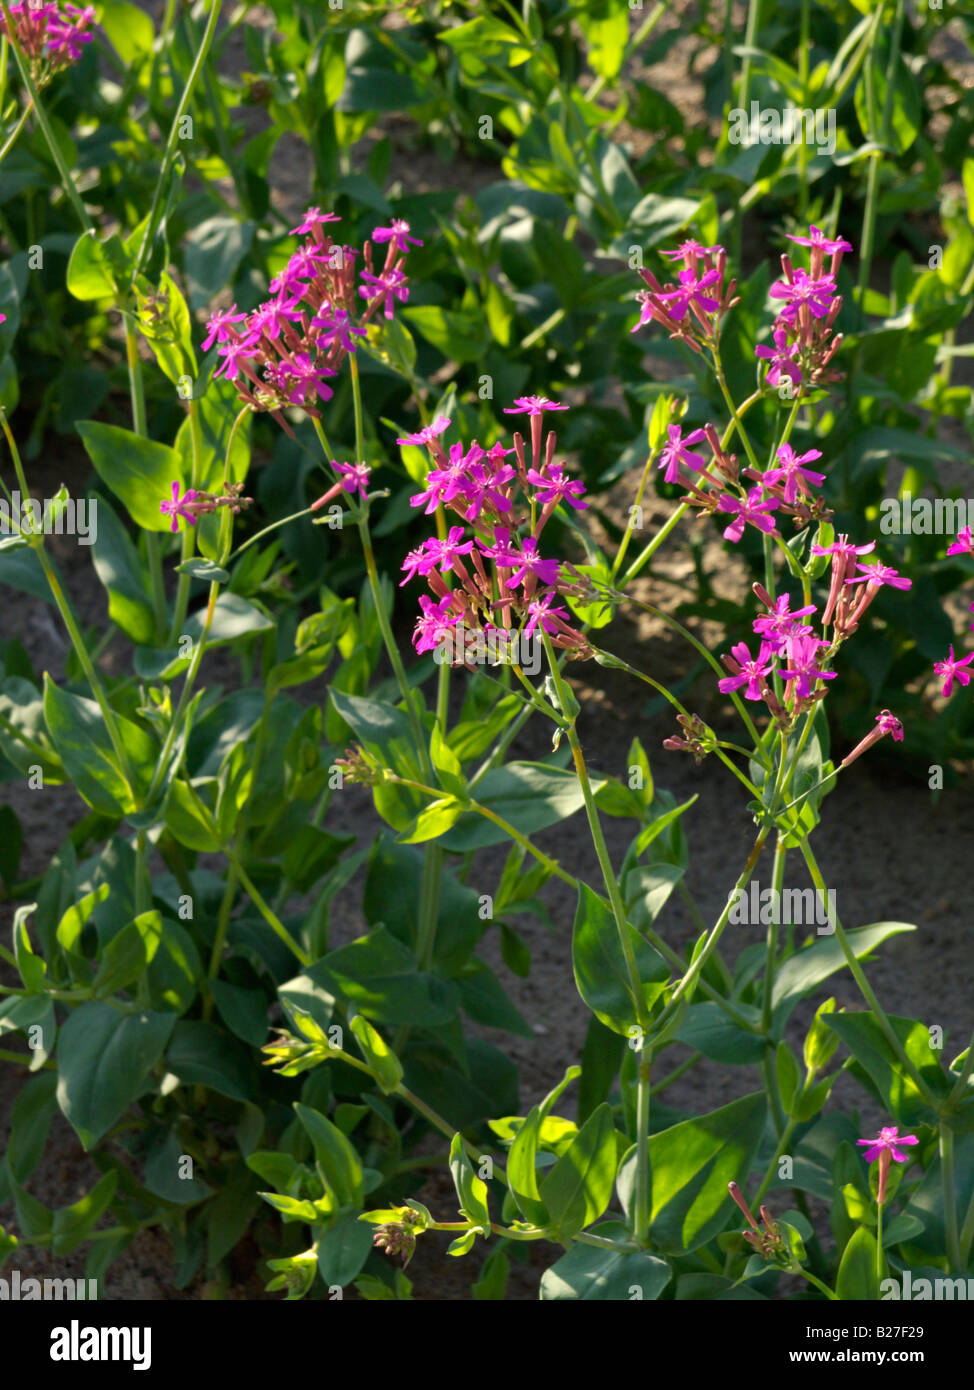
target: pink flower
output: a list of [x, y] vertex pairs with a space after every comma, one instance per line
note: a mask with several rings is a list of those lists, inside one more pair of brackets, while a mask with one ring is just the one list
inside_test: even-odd
[[549, 635], [554, 635], [559, 632], [558, 618], [567, 618], [567, 611], [563, 608], [552, 608], [551, 604], [557, 596], [553, 593], [548, 593], [540, 598], [533, 601], [528, 605], [529, 619], [524, 629], [525, 636], [529, 638], [533, 635], [539, 622]]
[[792, 637], [807, 635], [813, 631], [811, 627], [798, 621], [802, 617], [813, 614], [816, 610], [813, 604], [794, 611], [790, 611], [790, 596], [785, 594], [778, 597], [770, 611], [754, 620], [752, 625], [755, 633], [761, 636], [771, 649], [777, 651], [783, 647], [786, 640]]
[[826, 253], [833, 254], [839, 251], [844, 251], [852, 252], [853, 246], [842, 238], [834, 239], [828, 239], [822, 230], [813, 224], [810, 228], [810, 236], [794, 235], [788, 235], [788, 239], [805, 246], [812, 247], [821, 247]]
[[725, 512], [738, 512], [737, 516], [725, 529], [723, 534], [726, 539], [735, 542], [739, 541], [743, 534], [746, 521], [763, 532], [770, 534], [775, 530], [775, 521], [769, 514], [779, 506], [777, 500], [764, 498], [760, 488], [753, 488], [747, 494], [746, 498], [742, 499], [724, 494], [719, 497], [718, 510]]
[[234, 381], [241, 371], [240, 363], [254, 356], [258, 346], [257, 338], [248, 337], [235, 340], [229, 340], [220, 345], [219, 352], [223, 359], [222, 365], [213, 373], [214, 377], [222, 376], [226, 379]]
[[974, 652], [959, 660], [955, 660], [953, 645], [949, 649], [949, 657], [943, 661], [935, 663], [933, 669], [936, 674], [945, 678], [941, 693], [945, 697], [949, 697], [952, 692], [954, 679], [962, 686], [966, 687], [972, 679], [972, 674], [964, 669], [974, 658]]
[[469, 474], [462, 484], [462, 494], [471, 504], [463, 514], [466, 520], [475, 521], [485, 506], [492, 507], [499, 513], [505, 513], [511, 510], [511, 500], [499, 489], [512, 481], [516, 476], [515, 470], [507, 465], [503, 465], [492, 473], [478, 462], [469, 469]]
[[418, 654], [433, 650], [437, 647], [448, 630], [462, 620], [462, 613], [458, 612], [452, 615], [453, 595], [448, 594], [436, 604], [427, 595], [420, 595], [419, 602], [422, 614], [416, 622], [413, 639]]
[[689, 239], [674, 250], [659, 252], [662, 256], [675, 259], [700, 256], [716, 253], [724, 249], [718, 245], [711, 247], [704, 247], [693, 239]]
[[229, 310], [219, 311], [210, 317], [207, 323], [207, 333], [201, 345], [202, 351], [207, 352], [215, 341], [222, 344], [231, 340], [236, 336], [236, 331], [228, 326], [234, 323], [242, 321], [248, 317], [242, 313], [235, 313], [235, 303]]
[[771, 364], [767, 373], [767, 383], [774, 388], [778, 385], [783, 374], [789, 377], [793, 385], [799, 385], [802, 379], [801, 372], [795, 361], [799, 351], [797, 344], [789, 346], [787, 340], [787, 330], [783, 327], [774, 329], [773, 338], [775, 346], [774, 350], [764, 345], [755, 346], [755, 356], [769, 360]]
[[834, 280], [829, 275], [814, 280], [803, 269], [794, 270], [794, 278], [791, 283], [786, 280], [774, 282], [769, 290], [770, 298], [786, 301], [786, 307], [781, 310], [780, 318], [789, 324], [797, 321], [799, 306], [806, 303], [813, 317], [824, 318], [831, 310], [836, 288]]
[[882, 1206], [885, 1200], [887, 1176], [891, 1160], [904, 1163], [908, 1162], [908, 1155], [901, 1151], [901, 1146], [919, 1144], [918, 1138], [913, 1135], [898, 1136], [898, 1127], [881, 1128], [879, 1135], [874, 1139], [859, 1139], [856, 1145], [867, 1147], [863, 1157], [868, 1163], [879, 1159], [878, 1189], [877, 1203]]
[[668, 293], [661, 293], [656, 296], [662, 302], [672, 302], [669, 312], [674, 321], [680, 322], [686, 315], [692, 302], [709, 313], [716, 312], [719, 307], [719, 301], [702, 292], [720, 281], [720, 273], [716, 268], [708, 271], [698, 278], [693, 270], [685, 269], [679, 273], [680, 288]]
[[815, 544], [811, 545], [811, 554], [818, 556], [832, 555], [831, 585], [829, 596], [822, 618], [823, 625], [827, 625], [831, 622], [844, 582], [849, 571], [857, 562], [855, 556], [872, 552], [875, 548], [875, 540], [858, 547], [849, 541], [848, 535], [843, 533], [830, 545], [825, 547]]
[[445, 573], [455, 568], [455, 561], [459, 556], [470, 553], [473, 549], [474, 544], [472, 540], [460, 545], [464, 530], [462, 526], [450, 527], [447, 539], [442, 541], [435, 538], [428, 539], [425, 543], [425, 557], [418, 567], [421, 573], [428, 573], [435, 565], [439, 564], [441, 572]]
[[401, 445], [414, 445], [421, 446], [428, 445], [448, 428], [451, 423], [450, 418], [443, 415], [437, 415], [431, 425], [426, 426], [418, 432], [397, 439], [396, 442]]
[[421, 246], [424, 242], [409, 235], [410, 224], [402, 219], [393, 219], [389, 227], [378, 227], [373, 231], [372, 240], [377, 243], [394, 240], [397, 250], [403, 253], [408, 252], [408, 242]]
[[180, 498], [180, 484], [177, 480], [171, 483], [171, 501], [164, 500], [160, 502], [160, 511], [164, 514], [171, 515], [172, 519], [170, 528], [171, 532], [176, 532], [179, 528], [178, 518], [182, 518], [195, 526], [196, 518], [186, 504], [196, 500], [197, 494], [196, 490], [190, 489]]
[[491, 552], [492, 557], [502, 567], [516, 569], [507, 582], [509, 587], [514, 588], [524, 582], [529, 575], [534, 575], [544, 584], [554, 584], [557, 578], [561, 562], [554, 559], [544, 559], [538, 554], [536, 538], [526, 537], [522, 542], [522, 551], [511, 550], [503, 551], [496, 550]]
[[587, 509], [588, 503], [576, 500], [586, 489], [580, 481], [571, 479], [564, 473], [561, 463], [552, 463], [548, 468], [548, 477], [534, 469], [529, 469], [526, 476], [529, 483], [540, 489], [536, 499], [543, 507], [553, 506], [563, 501], [575, 510]]
[[876, 727], [867, 734], [842, 761], [840, 766], [844, 767], [848, 766], [878, 741], [887, 734], [892, 734], [894, 741], [903, 741], [904, 736], [902, 723], [888, 710], [883, 710], [876, 717]]
[[764, 472], [763, 479], [765, 485], [784, 481], [784, 502], [789, 505], [794, 505], [799, 489], [803, 494], [808, 495], [807, 479], [819, 486], [824, 480], [825, 475], [815, 472], [802, 466], [807, 462], [821, 457], [821, 451], [813, 449], [800, 456], [796, 456], [791, 446], [786, 443], [778, 447], [777, 454], [781, 466]]
[[666, 482], [671, 483], [680, 481], [680, 463], [695, 471], [700, 471], [705, 463], [704, 457], [688, 448], [691, 444], [697, 443], [705, 438], [705, 432], [701, 429], [694, 431], [684, 440], [681, 436], [681, 427], [670, 425], [668, 429], [669, 443], [664, 447], [657, 466], [665, 469], [664, 477]]
[[790, 638], [787, 644], [786, 659], [789, 664], [788, 669], [781, 669], [779, 673], [784, 681], [796, 681], [795, 692], [798, 699], [811, 697], [814, 683], [820, 679], [834, 679], [837, 673], [823, 671], [817, 667], [817, 652], [820, 647], [830, 645], [820, 640], [806, 635]]
[[746, 683], [745, 698], [749, 700], [763, 699], [767, 676], [773, 671], [773, 649], [767, 642], [762, 642], [756, 659], [752, 659], [747, 645], [742, 641], [731, 648], [731, 654], [740, 668], [738, 673], [719, 680], [718, 687], [723, 693], [730, 693]]
[[366, 283], [359, 287], [359, 294], [369, 302], [377, 298], [383, 298], [384, 317], [390, 320], [393, 316], [393, 299], [403, 302], [408, 298], [408, 290], [403, 272], [397, 266], [377, 276], [363, 270], [361, 278]]
[[886, 585], [902, 590], [909, 589], [912, 585], [912, 581], [900, 575], [893, 569], [878, 562], [867, 564], [857, 563], [857, 567], [861, 572], [858, 577], [845, 579], [846, 584], [866, 583], [870, 586], [880, 587]]
[[503, 409], [503, 413], [526, 413], [530, 416], [540, 416], [545, 410], [555, 410], [559, 411], [570, 409], [567, 405], [556, 403], [542, 396], [529, 396], [515, 399], [513, 407]]
[[339, 217], [333, 213], [322, 213], [318, 207], [310, 207], [305, 211], [301, 223], [291, 230], [291, 235], [302, 235], [311, 233], [316, 225], [340, 221]]
[[319, 342], [329, 347], [337, 338], [345, 352], [354, 352], [358, 346], [349, 335], [367, 337], [367, 330], [361, 327], [353, 326], [347, 311], [342, 309], [329, 310], [311, 320], [312, 326], [320, 327], [326, 330], [320, 337]]
[[351, 462], [338, 462], [331, 460], [331, 467], [343, 477], [342, 486], [344, 490], [350, 493], [358, 492], [364, 499], [367, 495], [366, 490], [371, 474], [371, 469], [363, 463]]
[[956, 541], [949, 546], [946, 552], [947, 556], [962, 553], [974, 553], [974, 538], [972, 538], [972, 532], [970, 526], [962, 528], [958, 531]]

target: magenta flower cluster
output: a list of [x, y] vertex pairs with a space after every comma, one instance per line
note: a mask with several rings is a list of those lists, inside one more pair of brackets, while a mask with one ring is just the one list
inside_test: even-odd
[[[741, 690], [745, 699], [764, 702], [771, 716], [784, 728], [826, 694], [825, 683], [836, 676], [829, 666], [842, 641], [851, 636], [881, 588], [910, 589], [911, 581], [884, 564], [859, 559], [875, 550], [875, 542], [855, 546], [844, 533], [828, 546], [812, 545], [812, 555], [832, 557], [830, 592], [820, 620], [822, 636], [805, 619], [818, 612], [812, 604], [792, 611], [787, 594], [774, 601], [761, 585], [753, 586], [767, 611], [753, 622], [760, 643], [754, 656], [745, 642], [736, 644], [722, 660], [731, 674], [718, 683], [724, 693]], [[779, 446], [771, 468], [740, 467], [736, 456], [726, 453], [714, 425], [708, 424], [685, 435], [680, 425], [670, 425], [658, 462], [666, 481], [686, 488], [688, 505], [728, 519], [722, 535], [737, 544], [749, 526], [780, 541], [779, 518], [790, 515], [798, 528], [831, 515], [817, 489], [826, 476], [810, 466], [823, 456], [816, 448], [798, 454], [787, 441]], [[809, 270], [794, 267], [788, 254], [781, 257], [783, 276], [770, 287], [770, 298], [780, 305], [772, 330], [774, 349], [759, 345], [755, 355], [769, 362], [765, 385], [775, 388], [785, 376], [794, 388], [817, 386], [840, 377], [829, 365], [842, 340], [831, 335], [842, 302], [836, 291], [838, 269], [851, 244], [841, 237], [829, 238], [813, 224], [808, 235], [789, 238], [809, 249]], [[725, 288], [726, 253], [722, 246], [705, 247], [691, 240], [661, 255], [684, 263], [676, 285], [662, 286], [648, 270], [639, 272], [650, 289], [640, 292], [641, 314], [633, 331], [654, 320], [698, 353], [718, 350], [720, 320], [736, 302], [733, 279]], [[888, 710], [877, 715], [876, 728], [844, 759], [846, 765], [888, 732], [901, 741], [902, 725]], [[699, 741], [689, 729], [684, 739], [668, 739], [665, 746], [699, 752]], [[974, 659], [974, 654], [951, 668], [956, 680], [971, 679], [956, 667]], [[710, 460], [692, 447], [707, 441]], [[785, 690], [776, 694], [771, 682], [777, 676]]]
[[554, 644], [582, 660], [592, 653], [583, 635], [571, 626], [569, 612], [557, 602], [559, 596], [581, 593], [580, 577], [562, 560], [541, 555], [539, 543], [544, 528], [559, 503], [582, 511], [584, 484], [567, 476], [563, 464], [555, 459], [556, 434], [543, 434], [543, 413], [570, 408], [541, 396], [520, 397], [504, 413], [524, 413], [530, 418], [530, 463], [522, 435], [515, 431], [509, 448], [499, 441], [486, 451], [475, 441], [444, 446], [439, 439], [452, 422], [443, 415], [421, 430], [398, 439], [398, 444], [426, 446], [433, 462], [424, 487], [410, 502], [429, 516], [442, 507], [458, 516], [463, 524], [450, 526], [444, 538], [429, 538], [405, 557], [401, 587], [420, 575], [433, 593], [422, 596], [413, 641], [418, 653], [433, 651], [448, 637], [459, 636], [450, 665], [464, 665], [486, 635], [503, 655], [517, 632], [530, 639], [540, 626]]
[[[96, 11], [90, 6], [80, 8], [68, 3], [63, 5], [54, 2], [40, 3], [36, 0], [16, 0], [8, 6], [13, 24], [13, 37], [29, 65], [34, 79], [42, 86], [57, 72], [80, 58], [85, 44], [92, 42], [90, 26], [96, 22]], [[6, 19], [0, 12], [0, 34], [6, 34]]]
[[[395, 305], [409, 298], [404, 260], [410, 245], [421, 245], [404, 220], [394, 218], [389, 227], [377, 227], [363, 249], [364, 267], [356, 278], [356, 249], [335, 243], [322, 229], [339, 218], [311, 206], [291, 233], [306, 238], [270, 286], [271, 296], [249, 314], [238, 313], [235, 305], [210, 317], [202, 347], [207, 352], [215, 343], [222, 362], [214, 374], [234, 382], [240, 399], [256, 410], [269, 412], [289, 434], [293, 433], [281, 412], [286, 406], [298, 406], [317, 419], [320, 405], [334, 395], [330, 384], [345, 357], [367, 336], [367, 325], [381, 308], [385, 319], [392, 319]], [[373, 244], [387, 244], [382, 268], [373, 263]]]

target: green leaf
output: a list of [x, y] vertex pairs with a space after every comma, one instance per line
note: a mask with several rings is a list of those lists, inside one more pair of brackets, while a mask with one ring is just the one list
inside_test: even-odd
[[69, 260], [66, 282], [69, 291], [77, 300], [90, 301], [116, 298], [116, 285], [123, 285], [131, 274], [132, 262], [118, 236], [114, 233], [103, 242], [98, 241], [93, 231], [83, 233], [75, 244]]
[[430, 755], [432, 763], [438, 774], [443, 789], [452, 796], [463, 799], [467, 793], [460, 760], [444, 739], [438, 724], [433, 727], [430, 745]]
[[683, 1122], [649, 1137], [652, 1184], [651, 1211], [651, 1237], [662, 1249], [683, 1254], [709, 1242], [722, 1228], [732, 1204], [727, 1188], [731, 1180], [742, 1182], [753, 1164], [763, 1132], [766, 1115], [765, 1095], [754, 1093], [710, 1113]]
[[253, 222], [221, 214], [207, 219], [191, 229], [186, 238], [184, 256], [191, 308], [195, 310], [205, 307], [216, 294], [231, 282], [239, 264], [249, 252], [257, 225]]
[[524, 1218], [539, 1226], [546, 1226], [549, 1220], [547, 1210], [542, 1200], [537, 1178], [536, 1159], [541, 1121], [541, 1114], [538, 1106], [534, 1106], [515, 1136], [508, 1155], [507, 1172], [511, 1192]]
[[340, 1215], [320, 1239], [318, 1249], [318, 1271], [325, 1285], [331, 1288], [346, 1286], [354, 1280], [364, 1266], [372, 1247], [372, 1233], [368, 1225], [360, 1222], [353, 1211]]
[[358, 1155], [348, 1138], [328, 1119], [313, 1108], [295, 1101], [294, 1108], [299, 1120], [312, 1142], [321, 1177], [335, 1198], [339, 1206], [360, 1205], [364, 1190], [364, 1178]]
[[130, 788], [105, 726], [101, 710], [96, 702], [60, 689], [45, 672], [44, 713], [48, 729], [66, 771], [81, 796], [95, 810], [110, 816], [126, 815], [140, 809], [158, 759], [158, 748], [152, 736], [131, 721], [116, 713], [113, 719], [127, 754], [136, 785]]
[[43, 1156], [52, 1119], [57, 1111], [56, 1089], [57, 1077], [53, 1071], [42, 1071], [27, 1081], [18, 1094], [10, 1112], [10, 1129], [5, 1158], [13, 1177], [19, 1184], [27, 1180]]
[[877, 1278], [877, 1240], [867, 1227], [859, 1227], [846, 1245], [836, 1279], [835, 1291], [840, 1301], [878, 1301], [880, 1296], [879, 1282]]
[[249, 1101], [254, 1093], [254, 1067], [246, 1048], [227, 1035], [217, 1024], [201, 1021], [180, 1020], [172, 1030], [172, 1039], [166, 1053], [166, 1066], [184, 1085], [200, 1085], [236, 1101]]
[[36, 911], [37, 903], [21, 905], [15, 912], [12, 934], [16, 963], [24, 986], [29, 994], [42, 993], [46, 986], [47, 966], [43, 959], [36, 955], [31, 944], [27, 926], [27, 919]]
[[[772, 995], [772, 1004], [774, 1012], [774, 1035], [780, 1036], [785, 1022], [801, 998], [846, 964], [846, 958], [839, 943], [832, 935], [816, 941], [789, 958], [776, 972]], [[916, 927], [908, 923], [884, 921], [846, 932], [847, 939], [857, 959], [862, 959], [889, 937], [906, 932], [916, 931]]]
[[96, 572], [108, 594], [110, 619], [137, 645], [153, 642], [155, 629], [148, 570], [136, 547], [110, 505], [100, 497], [97, 501], [98, 511], [98, 532], [92, 548], [92, 558]]
[[461, 1215], [483, 1229], [485, 1235], [490, 1229], [490, 1215], [487, 1200], [487, 1187], [483, 1180], [476, 1176], [472, 1166], [464, 1151], [462, 1135], [457, 1132], [452, 1140], [449, 1159], [451, 1172], [460, 1203]]
[[101, 0], [99, 7], [99, 24], [127, 68], [135, 68], [140, 60], [151, 54], [155, 38], [153, 23], [149, 15], [127, 0]]
[[[752, 1065], [762, 1061], [766, 1043], [762, 1036], [739, 1026], [712, 1000], [690, 1006], [676, 1036], [679, 1041], [715, 1060], [728, 1065]], [[737, 1002], [734, 1007], [754, 1024], [760, 1024], [761, 1016], [759, 1009]]]
[[172, 482], [179, 481], [181, 492], [186, 485], [181, 455], [175, 449], [114, 425], [91, 420], [78, 422], [76, 427], [91, 461], [101, 479], [121, 501], [137, 525], [143, 529], [155, 532], [170, 531], [172, 520], [160, 511], [160, 503], [170, 498]]
[[356, 1005], [363, 1014], [378, 1023], [434, 1026], [447, 1022], [456, 1015], [457, 995], [454, 985], [419, 969], [415, 954], [380, 926], [367, 935], [329, 953], [308, 972], [332, 993], [342, 995]]
[[599, 1218], [608, 1206], [614, 1185], [617, 1162], [614, 1124], [611, 1107], [603, 1103], [592, 1114], [578, 1133], [566, 1153], [559, 1159], [540, 1185], [541, 1198], [548, 1212], [558, 1240], [564, 1240]]
[[409, 830], [398, 837], [398, 842], [404, 844], [417, 844], [440, 838], [454, 826], [463, 813], [463, 805], [452, 796], [447, 796], [431, 802], [422, 810]]
[[578, 904], [573, 929], [572, 952], [575, 980], [582, 999], [605, 1027], [626, 1036], [642, 1015], [647, 1015], [664, 989], [670, 973], [664, 960], [632, 926], [626, 925], [642, 993], [641, 1002], [634, 994], [614, 915], [586, 884], [580, 884]]
[[[684, 876], [684, 869], [680, 866], [663, 862], [630, 868], [623, 877], [621, 886], [628, 918], [633, 926], [644, 932], [652, 927], [676, 886]], [[657, 826], [648, 827], [658, 834]]]
[[[577, 1244], [543, 1274], [539, 1295], [543, 1301], [564, 1300], [620, 1301], [639, 1300], [652, 1301], [658, 1299], [672, 1278], [671, 1266], [662, 1258], [647, 1253], [616, 1251]], [[596, 1233], [608, 1238], [625, 1239], [629, 1234], [627, 1228], [620, 1223], [602, 1223]]]
[[460, 363], [481, 361], [489, 345], [489, 333], [482, 314], [474, 311], [448, 310], [434, 304], [402, 310], [402, 317], [449, 360]]
[[[195, 1176], [183, 1175], [186, 1171], [186, 1155], [176, 1135], [168, 1132], [149, 1148], [146, 1158], [144, 1173], [144, 1185], [151, 1192], [165, 1201], [188, 1206], [204, 1200], [213, 1195], [213, 1189], [206, 1183]], [[189, 1168], [193, 1167], [193, 1160], [189, 1158]]]
[[[855, 1060], [854, 1073], [872, 1084], [875, 1093], [898, 1124], [929, 1123], [933, 1119], [931, 1108], [888, 1041], [871, 1012], [845, 1012], [823, 1015], [821, 1020], [840, 1035]], [[952, 1086], [938, 1061], [938, 1053], [931, 1048], [930, 1031], [921, 1021], [888, 1015], [888, 1020], [906, 1054], [935, 1096], [946, 1097]]]
[[460, 972], [452, 977], [459, 993], [460, 1006], [474, 1021], [496, 1028], [501, 1028], [523, 1037], [534, 1038], [533, 1031], [516, 1008], [494, 972], [486, 962], [474, 959], [469, 961]]
[[150, 1072], [162, 1055], [174, 1026], [175, 1016], [170, 1013], [125, 1014], [107, 1003], [93, 1002], [79, 1005], [68, 1017], [61, 1030], [58, 1052], [59, 1070], [57, 1096], [61, 1111], [75, 1130], [87, 1151], [112, 1127], [143, 1090]]
[[[585, 804], [576, 773], [539, 763], [515, 762], [488, 772], [476, 788], [475, 800], [511, 824], [522, 834], [530, 835], [568, 818]], [[442, 846], [453, 852], [462, 852], [503, 842], [508, 833], [477, 813], [465, 813], [441, 839]], [[605, 783], [595, 780], [593, 790], [597, 792]]]
[[114, 936], [103, 951], [98, 971], [93, 984], [93, 998], [104, 999], [125, 989], [145, 972], [157, 952], [162, 934], [162, 920], [159, 911], [153, 910], [141, 914]]
[[228, 582], [230, 577], [229, 572], [207, 559], [197, 557], [176, 566], [176, 573], [187, 574], [194, 578], [208, 582], [224, 584]]
[[52, 1232], [54, 1238], [51, 1248], [54, 1255], [67, 1255], [84, 1241], [112, 1200], [118, 1181], [118, 1172], [110, 1171], [105, 1173], [93, 1189], [77, 1202], [54, 1213]]
[[349, 1019], [349, 1026], [359, 1044], [364, 1057], [384, 1093], [389, 1094], [396, 1090], [403, 1077], [402, 1067], [396, 1055], [377, 1031], [362, 1014], [357, 1014]]
[[787, 1042], [783, 1040], [778, 1043], [775, 1056], [777, 1082], [783, 1109], [786, 1116], [792, 1115], [795, 1100], [801, 1084], [801, 1073], [798, 1061]]
[[480, 1279], [472, 1287], [474, 1299], [478, 1301], [504, 1301], [510, 1270], [510, 1262], [503, 1248], [498, 1247], [487, 1258], [482, 1267]]
[[251, 1047], [260, 1047], [266, 1042], [269, 1028], [267, 1000], [262, 989], [238, 986], [215, 978], [210, 983], [219, 1015], [233, 1034]]

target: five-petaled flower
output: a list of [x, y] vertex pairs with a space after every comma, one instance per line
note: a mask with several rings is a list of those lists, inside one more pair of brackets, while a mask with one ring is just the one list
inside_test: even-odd
[[962, 686], [967, 686], [972, 678], [972, 673], [964, 669], [974, 658], [974, 653], [970, 653], [965, 658], [955, 659], [953, 645], [949, 649], [949, 658], [934, 664], [934, 673], [944, 678], [944, 682], [941, 693], [945, 697], [949, 697], [953, 689], [953, 684], [955, 680]]
[[908, 1162], [909, 1156], [901, 1151], [903, 1145], [911, 1146], [920, 1143], [915, 1135], [898, 1135], [898, 1127], [883, 1127], [875, 1139], [858, 1139], [856, 1145], [865, 1147], [866, 1151], [863, 1156], [868, 1163], [879, 1160], [877, 1201], [881, 1207], [885, 1201], [887, 1178], [891, 1160], [903, 1163]]
[[186, 504], [196, 501], [197, 494], [195, 490], [189, 489], [180, 497], [180, 481], [173, 481], [171, 485], [171, 500], [164, 500], [160, 502], [160, 511], [165, 515], [170, 515], [172, 519], [170, 529], [173, 533], [179, 529], [179, 518], [181, 517], [192, 525], [196, 525], [196, 517]]
[[691, 450], [688, 446], [699, 442], [706, 437], [703, 429], [696, 429], [684, 439], [680, 426], [669, 425], [668, 430], [669, 442], [662, 450], [658, 465], [661, 469], [665, 468], [664, 478], [667, 483], [679, 482], [681, 463], [694, 471], [702, 471], [705, 461], [702, 455]]

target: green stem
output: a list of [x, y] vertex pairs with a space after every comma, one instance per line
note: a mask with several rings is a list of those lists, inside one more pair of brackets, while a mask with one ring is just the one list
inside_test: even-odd
[[232, 867], [260, 913], [279, 939], [288, 947], [302, 966], [306, 967], [311, 964], [311, 959], [307, 952], [295, 940], [264, 899], [252, 882], [233, 850], [228, 847], [226, 853]]
[[188, 107], [193, 90], [201, 72], [213, 38], [221, 7], [221, 0], [213, 0], [200, 47], [197, 52], [172, 123], [155, 187], [145, 230], [133, 272], [132, 281], [143, 271], [156, 232], [162, 195], [174, 155], [181, 123]]
[[965, 1272], [966, 1265], [959, 1240], [954, 1154], [954, 1134], [950, 1126], [941, 1120], [939, 1131], [939, 1141], [946, 1238], [946, 1252], [949, 1270], [959, 1275]]
[[[940, 1101], [933, 1093], [906, 1052], [890, 1023], [867, 979], [860, 963], [856, 957], [837, 915], [833, 913], [832, 920], [836, 935], [852, 975], [887, 1042], [897, 1056], [926, 1102], [934, 1109], [939, 1109]], [[825, 881], [814, 855], [806, 839], [801, 842], [800, 850], [807, 865], [814, 885], [822, 896], [822, 901], [827, 901]]]
[[717, 946], [728, 921], [733, 905], [740, 893], [747, 887], [764, 846], [769, 832], [765, 828], [759, 833], [741, 873], [720, 916], [711, 931], [709, 938], [675, 990], [668, 1005], [656, 1023], [655, 1030], [659, 1033], [663, 1033], [667, 1025], [671, 1022], [684, 995], [692, 988]]
[[40, 98], [38, 89], [31, 74], [29, 64], [24, 61], [16, 36], [16, 32], [7, 0], [0, 0], [0, 4], [5, 22], [5, 30], [22, 80], [27, 89], [41, 129], [53, 160], [57, 167], [63, 186], [85, 231], [94, 230], [82, 200], [74, 183]]

